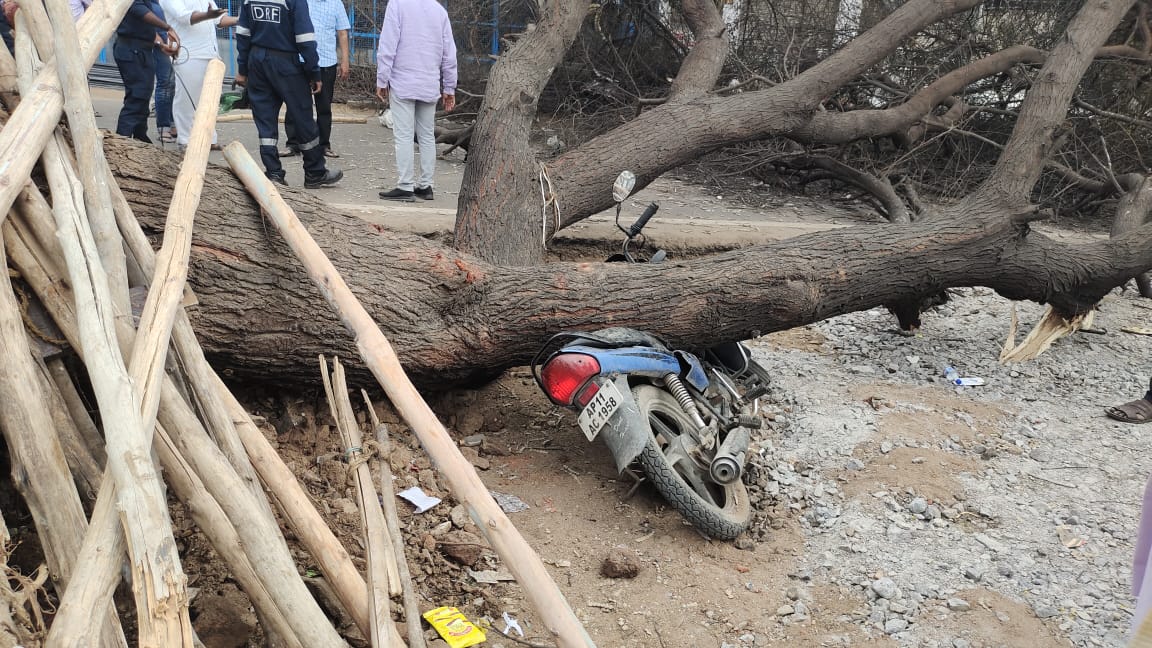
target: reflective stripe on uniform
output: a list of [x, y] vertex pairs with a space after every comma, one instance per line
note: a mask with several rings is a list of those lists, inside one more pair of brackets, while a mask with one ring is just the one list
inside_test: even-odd
[[237, 25], [235, 28], [236, 35], [241, 36], [250, 36], [251, 32], [249, 28]]
[[259, 138], [259, 146], [272, 146], [274, 147], [278, 145], [278, 138]]
[[296, 43], [301, 43], [306, 42], [315, 41], [315, 33], [305, 33], [296, 35], [295, 40]]
[[298, 147], [301, 151], [305, 151], [310, 150], [318, 146], [320, 142], [319, 137], [318, 137], [310, 141], [299, 145]]

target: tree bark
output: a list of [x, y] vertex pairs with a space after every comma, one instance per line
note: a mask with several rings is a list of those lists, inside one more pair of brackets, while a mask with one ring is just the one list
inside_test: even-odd
[[[1029, 230], [1026, 217], [1013, 218], [991, 203], [970, 202], [959, 212], [911, 225], [872, 225], [814, 234], [694, 260], [669, 262], [658, 266], [562, 262], [535, 267], [497, 266], [419, 237], [392, 232], [337, 211], [308, 194], [286, 189], [283, 194], [395, 347], [405, 368], [423, 388], [441, 388], [504, 368], [525, 364], [550, 335], [563, 330], [626, 326], [648, 330], [678, 345], [701, 347], [722, 340], [748, 338], [903, 299], [917, 298], [953, 286], [986, 285], [1011, 298], [1049, 302], [1068, 313], [1083, 312], [1111, 289], [1152, 267], [1152, 225], [1145, 225], [1108, 241], [1075, 247], [1058, 243]], [[201, 302], [190, 313], [211, 361], [235, 377], [259, 381], [315, 383], [314, 358], [322, 353], [356, 357], [352, 341], [283, 242], [263, 223], [256, 205], [231, 174], [214, 166], [208, 170], [193, 242], [190, 281]], [[152, 233], [162, 227], [178, 157], [119, 138], [106, 139], [107, 156], [138, 217]]]

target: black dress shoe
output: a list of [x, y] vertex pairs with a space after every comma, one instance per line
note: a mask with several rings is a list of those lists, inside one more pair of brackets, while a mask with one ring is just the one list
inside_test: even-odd
[[426, 187], [418, 187], [414, 189], [414, 195], [422, 198], [425, 200], [434, 200], [434, 194], [433, 189], [430, 185]]
[[380, 199], [399, 200], [408, 202], [412, 202], [415, 200], [413, 191], [412, 191], [395, 188], [388, 191], [383, 191], [379, 192]]
[[266, 173], [266, 177], [270, 180], [274, 182], [283, 186], [288, 186], [285, 174], [281, 173], [280, 174]]
[[343, 171], [336, 169], [329, 169], [322, 174], [315, 176], [305, 176], [304, 188], [316, 188], [331, 185], [340, 181], [343, 177]]

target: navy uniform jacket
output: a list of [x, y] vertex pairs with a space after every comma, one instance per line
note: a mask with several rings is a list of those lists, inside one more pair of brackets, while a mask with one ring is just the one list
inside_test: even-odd
[[247, 76], [249, 52], [253, 46], [288, 53], [298, 53], [303, 60], [303, 68], [311, 81], [320, 81], [319, 61], [315, 36], [306, 0], [243, 0], [236, 29], [238, 74]]
[[117, 35], [123, 38], [152, 43], [156, 38], [157, 28], [144, 21], [143, 17], [152, 11], [147, 0], [134, 0], [116, 31]]

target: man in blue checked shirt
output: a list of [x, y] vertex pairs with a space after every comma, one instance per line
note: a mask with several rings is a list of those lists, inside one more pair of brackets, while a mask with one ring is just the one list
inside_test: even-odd
[[[350, 25], [345, 7], [342, 0], [307, 0], [316, 39], [322, 85], [321, 91], [314, 95], [317, 121], [321, 146], [326, 157], [335, 158], [340, 156], [331, 146], [332, 114], [332, 103], [336, 79], [347, 80], [349, 73], [349, 35]], [[293, 119], [289, 116], [285, 119], [286, 149], [279, 152], [281, 157], [299, 154], [300, 148]]]
[[340, 170], [327, 170], [315, 120], [312, 114], [312, 95], [321, 91], [322, 85], [315, 37], [307, 3], [303, 0], [243, 0], [236, 29], [238, 73], [235, 78], [238, 85], [247, 87], [253, 118], [258, 131], [260, 155], [268, 178], [286, 186], [285, 174], [278, 155], [278, 117], [282, 104], [286, 107], [288, 116], [295, 122], [302, 154], [306, 189], [335, 184], [344, 176]]

